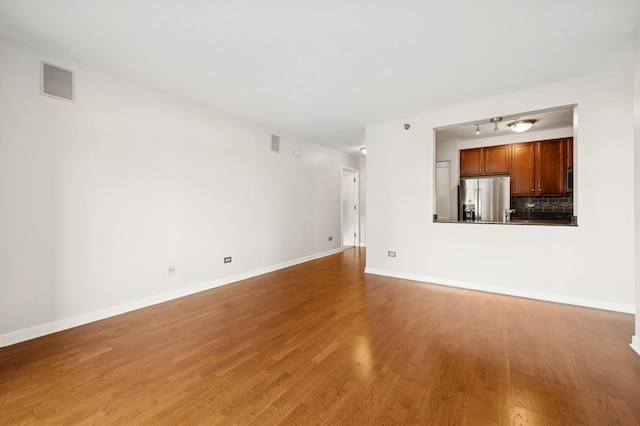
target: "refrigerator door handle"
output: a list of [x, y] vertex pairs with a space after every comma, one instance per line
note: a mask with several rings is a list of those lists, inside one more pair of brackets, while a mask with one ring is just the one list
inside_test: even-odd
[[476, 220], [482, 220], [483, 218], [482, 194], [482, 192], [481, 188], [477, 188], [476, 201], [477, 209], [476, 216]]

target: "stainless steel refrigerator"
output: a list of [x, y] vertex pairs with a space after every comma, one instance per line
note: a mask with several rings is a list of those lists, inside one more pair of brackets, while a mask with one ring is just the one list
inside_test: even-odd
[[510, 176], [494, 176], [492, 177], [466, 178], [460, 178], [459, 203], [459, 219], [462, 221], [502, 221], [502, 211], [506, 209], [510, 209]]

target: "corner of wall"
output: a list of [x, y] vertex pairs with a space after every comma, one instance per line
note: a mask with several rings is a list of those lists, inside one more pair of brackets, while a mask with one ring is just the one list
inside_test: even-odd
[[640, 251], [640, 25], [634, 30], [634, 86], [633, 95], [634, 145], [634, 173], [635, 177], [634, 186], [634, 225], [635, 223], [634, 237], [635, 263], [634, 268], [636, 300], [635, 336], [633, 338], [631, 346], [634, 350], [640, 354], [640, 338], [638, 337], [640, 333], [640, 259], [637, 258]]
[[631, 348], [639, 355], [640, 355], [640, 337], [634, 335], [633, 337], [632, 335], [632, 341], [630, 344]]

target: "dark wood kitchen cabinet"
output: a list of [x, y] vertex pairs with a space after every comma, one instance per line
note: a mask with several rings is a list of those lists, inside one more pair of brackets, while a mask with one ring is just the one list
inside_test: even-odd
[[573, 138], [567, 138], [565, 141], [566, 146], [565, 147], [566, 165], [567, 169], [572, 169], [573, 167]]
[[490, 175], [497, 174], [504, 174], [509, 173], [510, 160], [511, 154], [510, 145], [495, 146], [482, 148], [467, 149], [460, 151], [460, 176], [467, 176]]
[[510, 169], [510, 157], [511, 151], [509, 145], [496, 146], [483, 148], [484, 162], [484, 174], [501, 174], [508, 173]]
[[565, 195], [565, 174], [566, 160], [565, 155], [566, 139], [555, 139], [542, 141], [517, 144], [512, 145], [512, 155], [511, 178], [512, 195], [542, 196], [547, 195]]
[[473, 176], [482, 174], [482, 148], [477, 148], [473, 149], [460, 150], [460, 176]]
[[526, 195], [531, 196], [535, 195], [535, 151], [535, 143], [530, 143], [512, 144], [511, 188], [511, 195]]
[[535, 142], [536, 146], [536, 195], [565, 195], [565, 168], [566, 164], [565, 151], [565, 139], [558, 139], [556, 140], [550, 140]]

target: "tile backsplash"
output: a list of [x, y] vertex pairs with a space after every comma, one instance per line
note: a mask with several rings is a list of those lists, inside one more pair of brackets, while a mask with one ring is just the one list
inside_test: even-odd
[[[511, 196], [511, 208], [515, 209], [517, 213], [566, 213], [573, 214], [573, 194], [569, 193], [564, 196], [556, 197], [537, 197], [515, 196]], [[533, 205], [533, 207], [528, 207], [528, 205]]]

